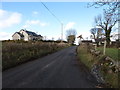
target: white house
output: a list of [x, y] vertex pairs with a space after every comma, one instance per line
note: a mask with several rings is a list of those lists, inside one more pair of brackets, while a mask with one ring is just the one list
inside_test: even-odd
[[33, 40], [42, 40], [43, 37], [40, 35], [38, 35], [34, 32], [29, 31], [22, 29], [18, 32], [15, 32], [12, 36], [13, 40], [22, 40], [26, 41]]

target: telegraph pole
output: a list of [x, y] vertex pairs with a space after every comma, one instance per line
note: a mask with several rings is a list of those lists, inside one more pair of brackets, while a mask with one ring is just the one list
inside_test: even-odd
[[63, 23], [61, 23], [61, 44], [63, 40]]

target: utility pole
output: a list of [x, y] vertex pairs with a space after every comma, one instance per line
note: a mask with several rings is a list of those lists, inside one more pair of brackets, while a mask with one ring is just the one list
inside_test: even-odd
[[61, 44], [63, 40], [63, 23], [61, 23]]

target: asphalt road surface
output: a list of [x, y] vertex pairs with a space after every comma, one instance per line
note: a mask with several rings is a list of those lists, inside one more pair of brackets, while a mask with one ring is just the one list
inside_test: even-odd
[[28, 62], [18, 66], [5, 71], [1, 74], [3, 75], [2, 82], [3, 82], [2, 85], [3, 88], [96, 88], [94, 87], [98, 84], [97, 83], [94, 77], [93, 78], [91, 74], [90, 76], [90, 73], [83, 69], [84, 67], [80, 65], [79, 64], [76, 55], [76, 46], [72, 46], [74, 47], [70, 47], [57, 52], [46, 56], [42, 58], [32, 61]]

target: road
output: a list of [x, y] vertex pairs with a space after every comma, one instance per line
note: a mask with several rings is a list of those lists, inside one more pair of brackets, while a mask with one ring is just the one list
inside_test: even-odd
[[18, 66], [5, 71], [2, 73], [3, 77], [2, 82], [3, 82], [2, 84], [3, 88], [93, 88], [95, 87], [97, 83], [94, 77], [93, 78], [91, 74], [82, 68], [85, 68], [79, 64], [76, 55], [76, 46], [72, 46], [74, 47], [70, 47], [57, 52], [46, 56], [42, 58], [32, 61], [28, 62]]

